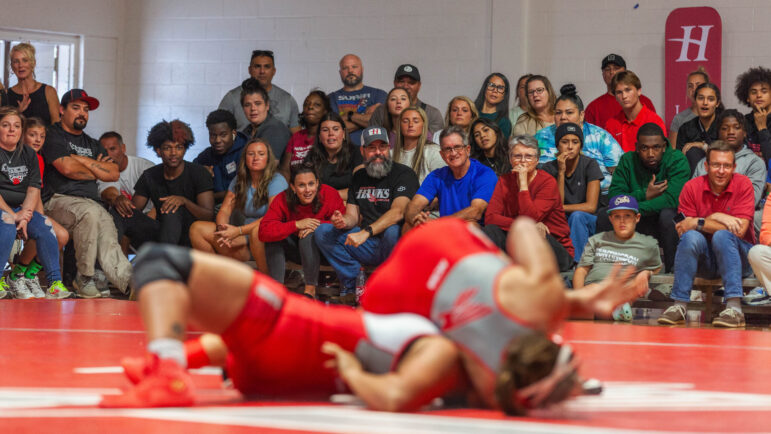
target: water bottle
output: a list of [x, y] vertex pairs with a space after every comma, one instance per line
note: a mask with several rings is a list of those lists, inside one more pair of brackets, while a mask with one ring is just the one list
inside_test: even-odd
[[363, 295], [367, 278], [366, 273], [363, 267], [361, 267], [359, 273], [356, 278], [356, 284], [355, 293], [356, 303], [359, 305], [362, 294]]

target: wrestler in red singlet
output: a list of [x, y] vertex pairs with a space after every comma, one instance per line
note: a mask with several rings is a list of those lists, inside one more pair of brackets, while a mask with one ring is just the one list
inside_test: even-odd
[[344, 391], [344, 386], [337, 376], [337, 370], [325, 368], [323, 364], [329, 357], [321, 352], [321, 346], [326, 341], [334, 342], [346, 350], [354, 353], [368, 372], [384, 373], [394, 369], [398, 361], [410, 344], [420, 337], [439, 334], [437, 328], [428, 321], [416, 315], [378, 315], [340, 306], [327, 306], [286, 290], [283, 286], [266, 276], [255, 273], [251, 291], [240, 315], [221, 336], [229, 351], [227, 370], [236, 388], [244, 394], [257, 394], [265, 396], [320, 395], [326, 396]]
[[480, 362], [488, 374], [486, 389], [494, 385], [493, 379], [499, 369], [508, 345], [513, 338], [531, 332], [532, 327], [500, 307], [496, 291], [499, 276], [512, 262], [474, 225], [456, 218], [440, 218], [413, 229], [401, 239], [389, 257], [368, 280], [360, 304], [367, 311], [386, 314], [401, 312], [415, 313], [429, 319], [467, 355]]

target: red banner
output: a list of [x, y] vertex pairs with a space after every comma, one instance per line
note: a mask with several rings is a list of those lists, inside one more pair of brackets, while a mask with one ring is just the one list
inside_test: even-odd
[[719, 85], [721, 81], [722, 27], [721, 17], [717, 11], [710, 7], [694, 7], [692, 8], [679, 8], [672, 11], [667, 18], [665, 31], [665, 123], [669, 127], [673, 118], [677, 113], [690, 107], [690, 102], [687, 97], [687, 75], [701, 66], [706, 70], [710, 77], [710, 81]]

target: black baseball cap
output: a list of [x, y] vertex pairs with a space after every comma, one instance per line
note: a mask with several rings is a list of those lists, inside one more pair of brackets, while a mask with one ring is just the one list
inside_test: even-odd
[[626, 68], [626, 63], [622, 56], [615, 54], [609, 54], [602, 60], [602, 64], [601, 69], [603, 69], [609, 64], [614, 64], [620, 67]]
[[401, 64], [397, 69], [393, 80], [398, 80], [401, 76], [406, 76], [410, 77], [419, 82], [421, 81], [419, 71], [417, 67], [413, 65], [409, 64]]
[[98, 108], [100, 104], [97, 99], [88, 95], [85, 90], [79, 89], [71, 89], [64, 94], [61, 100], [61, 106], [66, 107], [68, 103], [80, 100], [85, 102], [89, 105], [89, 110], [94, 110]]

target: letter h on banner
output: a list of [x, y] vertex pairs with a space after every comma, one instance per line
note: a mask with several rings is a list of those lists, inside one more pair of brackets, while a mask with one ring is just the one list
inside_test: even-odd
[[679, 8], [672, 11], [667, 18], [665, 30], [665, 125], [670, 125], [673, 117], [680, 111], [689, 108], [691, 103], [687, 96], [687, 75], [702, 66], [710, 76], [710, 82], [721, 83], [722, 27], [722, 22], [719, 14], [714, 8], [706, 7], [695, 7], [693, 8]]

